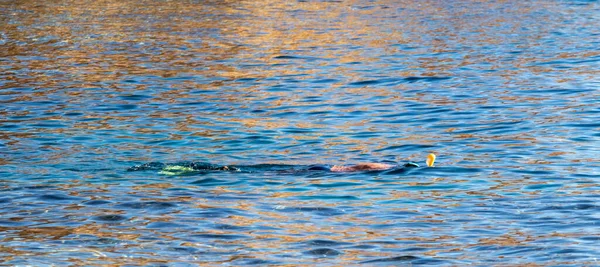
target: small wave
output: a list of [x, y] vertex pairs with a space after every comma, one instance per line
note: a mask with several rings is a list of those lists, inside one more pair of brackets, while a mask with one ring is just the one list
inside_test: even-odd
[[302, 242], [308, 246], [313, 247], [334, 247], [346, 245], [351, 244], [347, 242], [342, 242], [330, 240], [319, 239], [316, 239]]
[[95, 220], [109, 222], [116, 222], [125, 220], [128, 219], [124, 216], [116, 214], [109, 214], [105, 215], [102, 215], [94, 217]]
[[119, 207], [133, 209], [139, 209], [158, 210], [162, 210], [172, 208], [177, 206], [178, 205], [172, 203], [166, 202], [150, 201], [146, 201], [148, 202], [131, 202], [123, 203], [116, 206]]
[[315, 249], [304, 252], [305, 255], [307, 255], [319, 257], [330, 257], [337, 256], [344, 253], [337, 250], [329, 248], [317, 248], [319, 249]]
[[398, 262], [411, 261], [418, 260], [419, 258], [415, 256], [408, 255], [406, 256], [399, 256], [395, 257], [383, 258], [365, 261], [361, 262], [362, 263], [375, 263], [394, 262]]
[[450, 79], [452, 77], [438, 77], [434, 76], [426, 77], [410, 76], [412, 77], [398, 78], [386, 78], [378, 79], [364, 80], [352, 82], [347, 85], [352, 86], [362, 86], [373, 85], [377, 84], [380, 85], [391, 86], [396, 85], [400, 83], [413, 83], [421, 81], [428, 82], [433, 82]]
[[405, 145], [396, 145], [376, 150], [375, 151], [375, 152], [379, 152], [392, 150], [405, 151], [421, 151], [433, 148], [436, 146], [432, 145], [422, 145], [412, 144], [409, 144]]

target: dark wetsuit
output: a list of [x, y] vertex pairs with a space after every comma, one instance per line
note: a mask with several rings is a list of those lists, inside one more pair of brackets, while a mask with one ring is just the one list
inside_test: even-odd
[[309, 165], [307, 169], [307, 170], [312, 171], [329, 171], [331, 170], [331, 166], [325, 165], [317, 164], [315, 165]]
[[[127, 171], [160, 170], [171, 167], [179, 167], [190, 168], [195, 171], [230, 171], [239, 172], [241, 171], [246, 172], [267, 171], [290, 172], [315, 171], [331, 171], [331, 166], [321, 164], [309, 165], [295, 165], [273, 164], [242, 165], [238, 166], [228, 165], [220, 165], [203, 162], [184, 162], [169, 164], [158, 162], [151, 162], [127, 168]], [[391, 172], [391, 173], [402, 172], [409, 168], [419, 167], [419, 165], [415, 163], [410, 162], [403, 165], [384, 170], [363, 170], [368, 171]]]

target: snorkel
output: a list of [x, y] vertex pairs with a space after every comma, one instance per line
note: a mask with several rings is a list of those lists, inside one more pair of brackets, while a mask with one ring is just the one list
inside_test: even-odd
[[[429, 167], [433, 167], [436, 158], [435, 154], [431, 153], [427, 156], [426, 161], [426, 165]], [[420, 167], [420, 165], [414, 162], [409, 162], [405, 164], [404, 163], [403, 167], [408, 168]]]
[[427, 156], [426, 163], [428, 167], [432, 167], [434, 166], [435, 158], [436, 160], [436, 155], [432, 153], [431, 153]]

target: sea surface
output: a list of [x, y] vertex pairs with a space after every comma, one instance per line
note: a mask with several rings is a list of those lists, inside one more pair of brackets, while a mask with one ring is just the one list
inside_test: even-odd
[[[246, 265], [393, 266], [404, 265], [475, 266], [595, 266], [600, 262], [600, 1], [281, 1], [263, 0], [209, 1], [142, 0], [64, 1], [0, 0], [0, 265], [33, 266], [147, 266]], [[254, 165], [252, 171], [205, 171], [174, 175], [154, 170], [128, 172], [128, 167], [149, 162], [175, 163], [180, 161], [205, 162], [222, 165]], [[313, 164], [344, 165], [362, 162], [420, 163], [421, 167], [402, 172], [369, 172], [283, 171]], [[425, 157], [432, 152], [438, 156], [434, 167], [425, 167]]]

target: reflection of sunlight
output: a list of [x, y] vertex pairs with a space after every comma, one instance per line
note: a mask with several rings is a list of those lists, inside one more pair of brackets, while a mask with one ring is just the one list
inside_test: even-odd
[[[0, 261], [12, 265], [162, 265], [167, 264], [286, 265], [351, 265], [382, 262], [392, 265], [484, 265], [492, 261], [504, 265], [589, 265], [597, 236], [593, 212], [597, 210], [599, 163], [597, 108], [600, 69], [597, 42], [598, 3], [581, 1], [288, 1], [260, 0], [124, 1], [40, 1], [0, 1], [0, 237]], [[178, 162], [206, 161], [220, 166], [278, 164], [294, 171], [275, 171], [205, 172], [179, 166], [151, 172], [126, 172], [125, 168], [144, 162]], [[423, 164], [428, 153], [436, 153], [435, 168], [415, 168], [408, 172], [333, 173], [329, 167], [364, 162]], [[296, 169], [320, 163], [326, 171], [296, 173]]]

